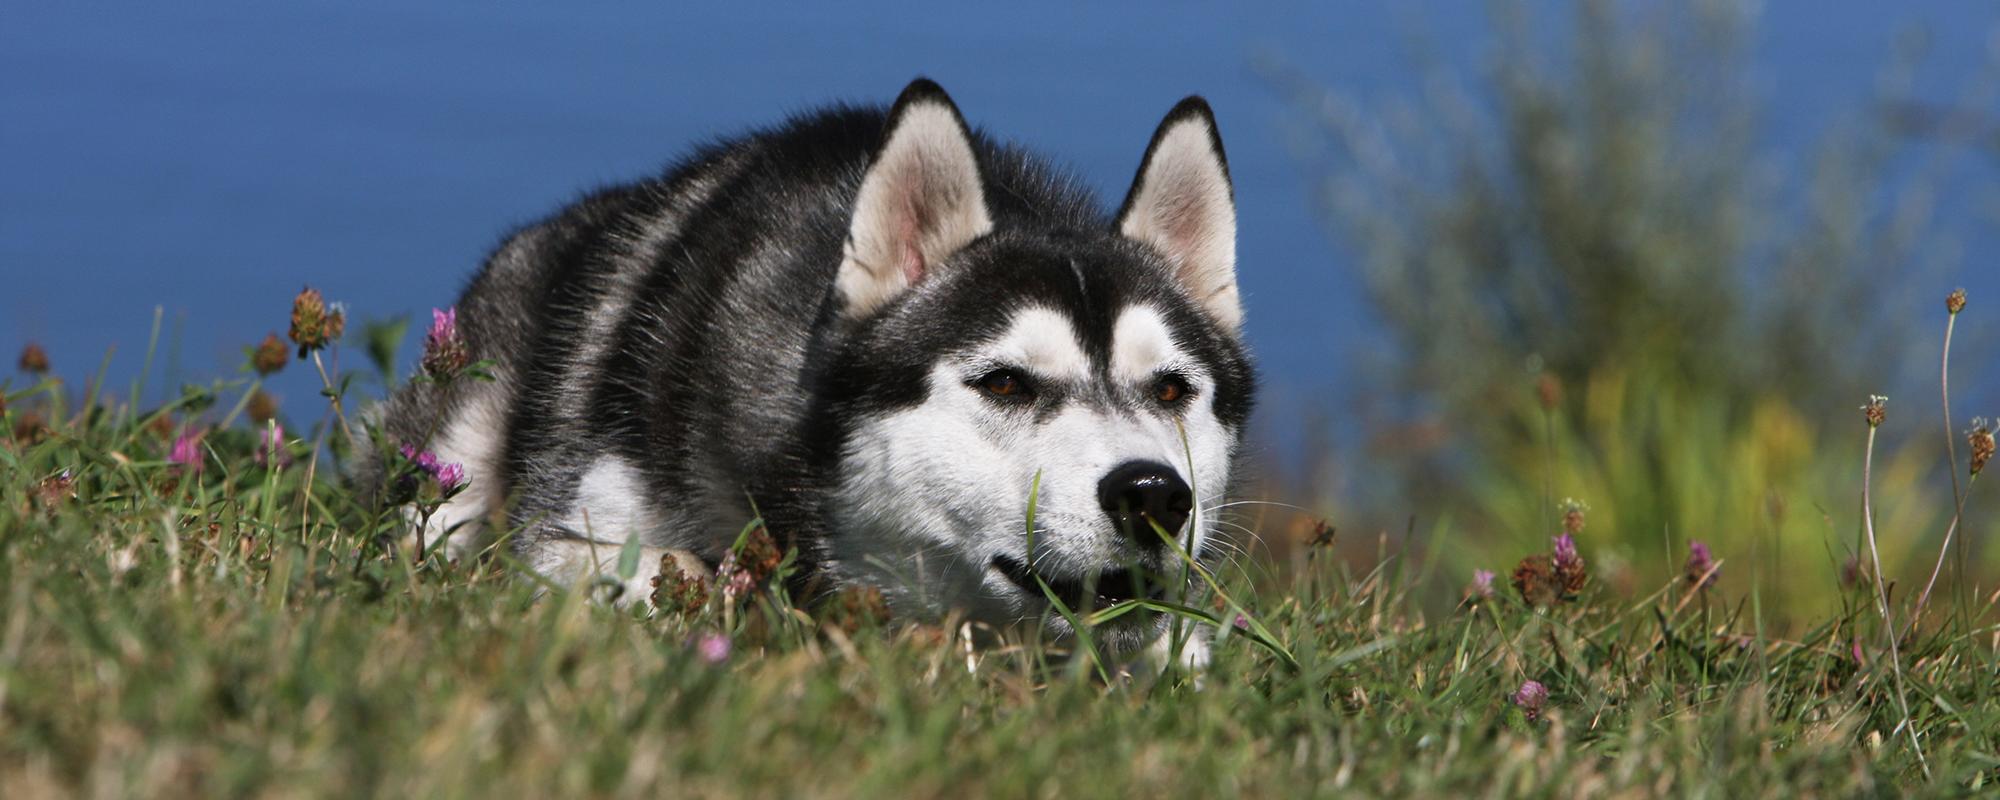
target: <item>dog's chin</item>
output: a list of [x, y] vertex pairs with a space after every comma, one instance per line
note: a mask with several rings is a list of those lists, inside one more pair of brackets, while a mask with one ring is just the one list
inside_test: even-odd
[[[1073, 614], [1080, 616], [1134, 600], [1167, 600], [1171, 595], [1164, 581], [1150, 579], [1152, 575], [1124, 567], [1111, 567], [1093, 576], [1082, 578], [1034, 574], [1022, 561], [1001, 554], [989, 562], [988, 569], [995, 581], [1020, 596], [1023, 609], [1043, 617], [1047, 633], [1060, 640], [1067, 640], [1075, 633], [1070, 621], [1054, 609], [1051, 595]], [[1145, 608], [1127, 610], [1110, 620], [1091, 626], [1092, 636], [1099, 646], [1112, 651], [1136, 650], [1151, 642], [1164, 630], [1167, 620], [1164, 614]]]

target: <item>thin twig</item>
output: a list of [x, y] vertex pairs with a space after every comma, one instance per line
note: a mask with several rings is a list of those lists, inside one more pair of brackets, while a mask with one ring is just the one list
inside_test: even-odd
[[[316, 476], [316, 471], [327, 437], [327, 431], [323, 420], [315, 437], [315, 442], [300, 491], [299, 505], [300, 525], [299, 540], [302, 544], [306, 539], [310, 524], [310, 495]], [[274, 554], [278, 545], [274, 533], [272, 545]]]
[[1969, 485], [1962, 488], [1957, 477], [1958, 464], [1955, 449], [1955, 436], [1949, 396], [1949, 370], [1951, 346], [1958, 311], [1952, 310], [1947, 313], [1947, 325], [1943, 342], [1940, 372], [1940, 389], [1948, 457], [1948, 470], [1953, 490], [1955, 511], [1940, 550], [1940, 555], [1912, 613], [1912, 626], [1916, 625], [1938, 578], [1951, 546], [1953, 536], [1961, 520]]
[[1908, 708], [1900, 662], [1899, 646], [1892, 615], [1888, 603], [1886, 586], [1873, 524], [1871, 487], [1872, 473], [1872, 459], [1876, 438], [1877, 426], [1871, 422], [1864, 456], [1863, 497], [1863, 521], [1874, 569], [1878, 609], [1883, 618], [1890, 650], [1892, 671], [1896, 684], [1896, 699], [1903, 718], [1903, 723], [1921, 767], [1927, 779], [1932, 775], [1915, 732], [1913, 720]]
[[1954, 535], [1960, 525], [1965, 507], [1972, 485], [1976, 482], [1977, 474], [1973, 474], [1968, 480], [1964, 490], [1955, 503], [1955, 512], [1943, 541], [1938, 559], [1930, 576], [1914, 607], [1911, 625], [1915, 625], [1917, 620], [1923, 612], [1949, 552]]
[[1952, 313], [1948, 316], [1941, 361], [1940, 380], [1946, 441], [1955, 505], [1963, 506], [1963, 493], [1956, 475], [1958, 465], [1955, 452], [1955, 434], [1949, 399], [1949, 369], [1951, 346], [1957, 313]]
[[311, 358], [327, 392], [334, 415], [350, 446], [350, 452], [358, 451], [358, 441], [344, 414], [339, 391], [334, 386], [324, 366], [318, 348], [311, 351]]
[[1543, 404], [1544, 437], [1544, 519], [1546, 531], [1553, 531], [1556, 527], [1553, 500], [1553, 486], [1555, 463], [1554, 420], [1553, 412], [1547, 404]]

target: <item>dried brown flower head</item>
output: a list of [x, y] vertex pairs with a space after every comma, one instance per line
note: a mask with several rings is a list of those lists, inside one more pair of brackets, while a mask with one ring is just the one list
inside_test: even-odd
[[1974, 475], [1979, 474], [1995, 454], [1996, 444], [1992, 424], [1983, 417], [1973, 420], [1974, 427], [1967, 436], [1970, 446], [1970, 472]]
[[1886, 420], [1886, 402], [1888, 398], [1884, 396], [1871, 395], [1867, 403], [1862, 408], [1867, 424], [1872, 428], [1880, 426]]
[[1544, 554], [1536, 554], [1524, 558], [1519, 562], [1512, 575], [1512, 583], [1523, 601], [1534, 606], [1547, 606], [1553, 602], [1558, 592], [1550, 558]]
[[329, 307], [321, 293], [310, 287], [306, 287], [295, 297], [288, 336], [297, 345], [299, 358], [304, 358], [312, 351], [323, 348], [329, 343], [338, 339], [344, 328], [344, 316], [338, 307]]
[[325, 337], [328, 344], [336, 342], [344, 336], [345, 324], [345, 306], [341, 303], [329, 303], [327, 309], [325, 328]]
[[652, 580], [653, 591], [651, 600], [653, 607], [664, 613], [686, 616], [698, 614], [707, 606], [711, 592], [710, 582], [705, 578], [683, 568], [673, 553], [662, 555], [659, 572]]
[[246, 402], [245, 411], [249, 418], [260, 428], [275, 418], [279, 407], [278, 401], [271, 395], [261, 390], [256, 390]]
[[172, 440], [178, 431], [178, 426], [171, 413], [160, 413], [152, 418], [146, 425], [146, 430], [157, 438], [164, 440]]
[[821, 624], [848, 632], [852, 632], [867, 626], [878, 624], [888, 618], [888, 608], [885, 599], [880, 590], [874, 587], [850, 587], [834, 592], [819, 609], [818, 617]]
[[66, 469], [39, 482], [33, 497], [42, 509], [53, 510], [74, 496], [76, 479], [73, 473]]
[[1308, 542], [1308, 546], [1315, 549], [1329, 547], [1333, 544], [1337, 536], [1337, 528], [1331, 525], [1325, 520], [1315, 520], [1312, 535]]
[[1967, 294], [1965, 288], [1957, 288], [1948, 295], [1946, 302], [1946, 306], [1949, 314], [1955, 315], [1961, 312], [1965, 308], [1967, 300]]
[[24, 346], [19, 356], [18, 365], [21, 371], [38, 376], [47, 373], [50, 369], [50, 363], [47, 355], [42, 346], [37, 343], [31, 342]]
[[288, 335], [293, 342], [301, 347], [314, 346], [322, 341], [325, 309], [324, 298], [320, 292], [307, 286], [294, 299]]
[[11, 430], [13, 439], [25, 445], [30, 445], [40, 442], [48, 431], [40, 415], [34, 411], [30, 410], [21, 413], [17, 416]]
[[1582, 533], [1586, 523], [1586, 514], [1589, 509], [1587, 505], [1580, 501], [1570, 498], [1565, 498], [1562, 504], [1563, 516], [1562, 526], [1564, 531], [1572, 536]]
[[748, 572], [755, 583], [762, 584], [770, 578], [782, 560], [784, 554], [766, 528], [760, 524], [747, 538], [737, 560], [739, 565]]
[[1560, 405], [1563, 397], [1562, 382], [1551, 372], [1542, 372], [1537, 381], [1537, 396], [1542, 408], [1547, 411], [1555, 411]]
[[259, 375], [268, 376], [277, 373], [285, 367], [290, 358], [288, 349], [282, 340], [274, 333], [269, 333], [252, 352], [251, 359], [252, 366]]

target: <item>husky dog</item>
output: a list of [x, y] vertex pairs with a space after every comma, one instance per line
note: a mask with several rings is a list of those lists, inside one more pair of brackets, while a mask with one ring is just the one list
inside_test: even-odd
[[[1042, 619], [1054, 636], [1070, 633], [1042, 586], [1073, 608], [1101, 607], [1181, 580], [1180, 551], [1204, 559], [1216, 550], [1216, 514], [1252, 403], [1253, 376], [1241, 338], [1232, 185], [1211, 108], [1197, 96], [1177, 104], [1157, 129], [1123, 205], [1111, 217], [1077, 181], [1023, 151], [969, 128], [945, 91], [919, 78], [886, 110], [838, 106], [703, 148], [658, 178], [602, 190], [507, 239], [461, 296], [457, 319], [474, 357], [493, 361], [495, 381], [411, 385], [380, 410], [387, 435], [463, 465], [471, 485], [430, 518], [421, 535], [454, 551], [503, 529], [523, 564], [561, 583], [609, 576], [628, 537], [638, 537], [646, 567], [624, 583], [624, 599], [642, 598], [664, 555], [694, 569], [719, 561], [753, 513], [824, 583], [879, 588], [895, 614], [933, 615], [952, 608], [995, 624]], [[1106, 647], [1127, 651], [1159, 638], [1165, 619], [1133, 612], [1097, 632]]]

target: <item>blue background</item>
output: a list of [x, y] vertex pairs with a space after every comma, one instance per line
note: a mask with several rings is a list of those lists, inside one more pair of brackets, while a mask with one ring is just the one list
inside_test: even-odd
[[[1352, 250], [1330, 237], [1309, 198], [1310, 177], [1287, 140], [1301, 116], [1253, 63], [1272, 58], [1365, 102], [1415, 97], [1428, 64], [1468, 72], [1483, 63], [1485, 6], [1461, 2], [1263, 3], [1255, 15], [1198, 4], [1039, 4], [943, 9], [842, 5], [484, 4], [476, 8], [394, 2], [270, 3], [233, 1], [198, 5], [13, 4], [0, 23], [0, 352], [37, 339], [76, 383], [115, 345], [114, 380], [136, 373], [155, 305], [165, 307], [171, 338], [166, 383], [234, 373], [245, 345], [285, 326], [290, 296], [309, 282], [365, 319], [443, 307], [500, 236], [598, 184], [650, 174], [694, 142], [731, 133], [831, 99], [885, 102], [917, 73], [940, 80], [974, 122], [1072, 165], [1112, 204], [1122, 196], [1154, 124], [1180, 96], [1201, 92], [1218, 108], [1241, 204], [1241, 266], [1252, 343], [1268, 379], [1268, 413], [1280, 419], [1353, 390], [1356, 356], [1384, 346], [1359, 289]], [[1793, 184], [1822, 133], [1864, 114], [1898, 36], [1914, 29], [1930, 37], [1917, 88], [1954, 102], [1983, 64], [1999, 12], [1974, 0], [1907, 5], [1780, 0], [1765, 7], [1756, 29], [1754, 70], [1773, 175]], [[1942, 235], [1959, 244], [1939, 280], [1857, 312], [1857, 324], [1935, 305], [1950, 281], [2000, 301], [2000, 282], [1981, 254], [1991, 242], [1993, 163], [1979, 154], [1957, 154], [1939, 204]], [[278, 384], [297, 412], [314, 388], [296, 366]]]

